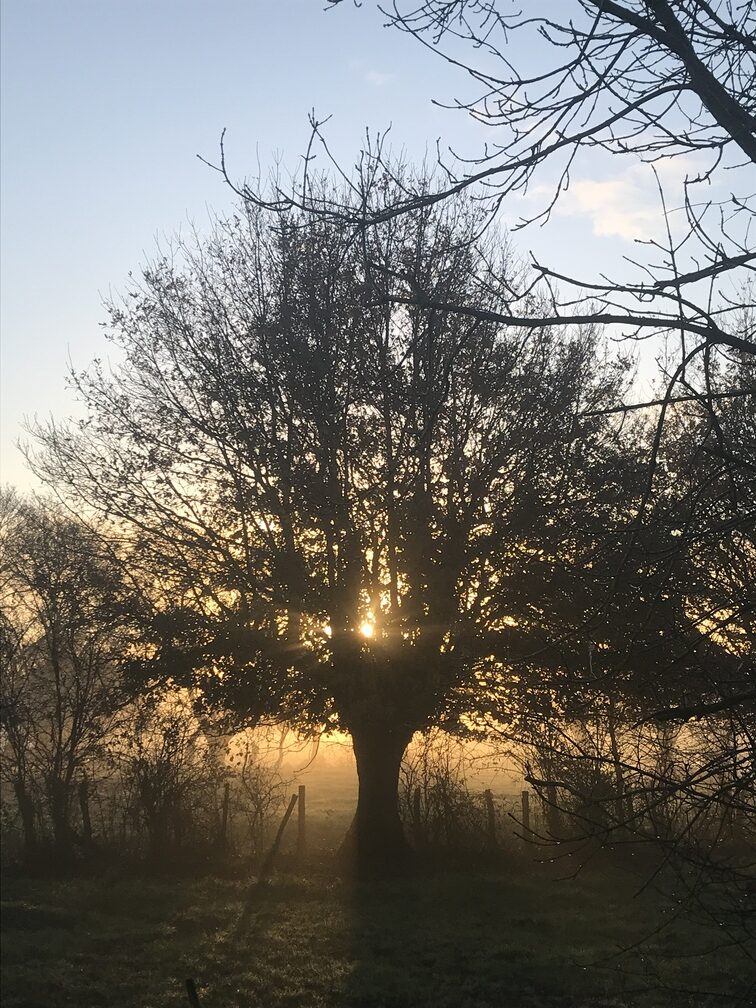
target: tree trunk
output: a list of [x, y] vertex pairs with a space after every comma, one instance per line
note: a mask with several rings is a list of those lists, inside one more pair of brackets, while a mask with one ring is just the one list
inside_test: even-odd
[[615, 783], [615, 809], [616, 829], [623, 833], [627, 831], [629, 824], [626, 813], [624, 776], [620, 751], [617, 737], [614, 701], [610, 699], [608, 721], [608, 730], [614, 767]]
[[50, 815], [53, 831], [53, 838], [56, 855], [61, 863], [66, 863], [72, 856], [73, 835], [70, 820], [70, 789], [65, 781], [52, 777], [48, 782], [48, 791]]
[[169, 811], [165, 805], [161, 805], [158, 809], [152, 811], [147, 820], [149, 851], [148, 856], [151, 863], [156, 864], [161, 864], [166, 861], [168, 853]]
[[399, 814], [398, 795], [399, 772], [402, 758], [412, 735], [411, 731], [376, 721], [352, 726], [351, 732], [359, 782], [358, 800], [355, 816], [342, 846], [342, 855], [351, 860], [360, 874], [382, 874], [405, 863], [410, 849], [405, 836]]
[[88, 850], [93, 846], [93, 835], [89, 805], [89, 788], [88, 781], [85, 776], [78, 784], [78, 797], [80, 810], [82, 821], [82, 838], [84, 845]]
[[35, 820], [34, 804], [23, 782], [16, 780], [14, 787], [22, 822], [24, 850], [24, 857], [27, 864], [33, 863], [38, 847]]

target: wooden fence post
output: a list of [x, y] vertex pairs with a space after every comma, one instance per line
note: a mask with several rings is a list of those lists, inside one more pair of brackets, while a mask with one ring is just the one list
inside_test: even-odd
[[306, 785], [299, 785], [298, 790], [298, 813], [297, 854], [298, 858], [305, 858], [307, 851], [306, 822]]
[[490, 789], [485, 789], [485, 796], [486, 815], [487, 825], [487, 848], [494, 849], [497, 845], [495, 811], [492, 792]]
[[250, 890], [244, 908], [237, 924], [236, 934], [237, 938], [244, 932], [251, 916], [256, 901], [256, 897], [265, 887], [274, 865], [276, 855], [288, 823], [298, 799], [298, 794], [292, 794], [272, 845], [267, 854], [261, 866], [257, 880]]
[[258, 877], [257, 888], [262, 888], [265, 884], [272, 870], [276, 855], [279, 847], [287, 824], [295, 806], [298, 800], [298, 795], [292, 795], [290, 801], [283, 818], [279, 826], [275, 839], [264, 860]]
[[415, 844], [418, 849], [423, 847], [426, 842], [422, 811], [422, 793], [420, 787], [415, 787], [413, 794], [412, 821]]
[[528, 790], [523, 790], [521, 794], [521, 806], [522, 810], [521, 819], [523, 829], [525, 833], [530, 833], [530, 817], [529, 794]]
[[227, 848], [228, 838], [228, 822], [230, 794], [230, 785], [227, 780], [224, 785], [224, 792], [221, 819], [220, 842], [223, 849]]

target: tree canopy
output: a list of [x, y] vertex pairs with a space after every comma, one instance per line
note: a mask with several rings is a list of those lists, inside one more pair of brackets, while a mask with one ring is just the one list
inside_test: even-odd
[[527, 651], [542, 651], [554, 629], [547, 594], [579, 567], [583, 549], [598, 548], [581, 530], [597, 521], [592, 493], [618, 500], [624, 491], [610, 460], [618, 445], [602, 415], [581, 419], [616, 404], [625, 365], [603, 356], [597, 332], [507, 327], [484, 318], [459, 317], [384, 297], [394, 278], [496, 309], [517, 266], [505, 243], [475, 238], [481, 219], [473, 203], [464, 198], [383, 224], [356, 242], [338, 223], [293, 212], [272, 220], [248, 206], [218, 224], [211, 238], [178, 248], [143, 271], [141, 282], [111, 309], [110, 336], [123, 351], [124, 361], [110, 374], [99, 363], [73, 379], [88, 413], [78, 424], [40, 426], [35, 468], [71, 500], [116, 522], [155, 589], [158, 611], [143, 674], [169, 676], [200, 689], [205, 700], [252, 719], [265, 716], [352, 733], [366, 795], [357, 815], [391, 820], [397, 830], [395, 795], [399, 760], [413, 732], [461, 713], [487, 655], [503, 662]]

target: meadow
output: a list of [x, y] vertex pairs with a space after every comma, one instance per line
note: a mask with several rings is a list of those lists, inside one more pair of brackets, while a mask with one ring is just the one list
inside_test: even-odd
[[520, 1008], [622, 1008], [629, 1005], [698, 1007], [748, 1004], [748, 984], [741, 953], [723, 946], [721, 931], [696, 924], [651, 886], [638, 893], [642, 874], [604, 863], [567, 880], [564, 863], [535, 864], [529, 855], [515, 852], [500, 860], [425, 865], [407, 877], [361, 884], [336, 875], [325, 861], [299, 867], [286, 859], [267, 887], [257, 892], [251, 879], [207, 875], [201, 878], [117, 875], [59, 879], [6, 876], [3, 889], [3, 1003], [6, 1008], [41, 1008], [45, 1006], [173, 1008], [188, 1004], [185, 979], [194, 979], [202, 1008], [409, 1008], [481, 1008], [510, 1005]]

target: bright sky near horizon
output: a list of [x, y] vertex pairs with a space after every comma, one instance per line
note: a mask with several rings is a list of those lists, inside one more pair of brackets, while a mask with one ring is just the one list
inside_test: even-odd
[[[122, 287], [129, 270], [136, 270], [153, 254], [156, 240], [192, 220], [202, 229], [211, 210], [223, 212], [234, 202], [222, 179], [194, 156], [217, 157], [220, 130], [227, 128], [227, 151], [232, 174], [239, 178], [269, 169], [277, 160], [294, 169], [308, 139], [307, 114], [332, 115], [327, 134], [340, 163], [353, 164], [367, 126], [373, 131], [392, 126], [392, 146], [414, 160], [434, 154], [437, 139], [463, 153], [478, 154], [487, 133], [460, 113], [437, 108], [430, 100], [460, 97], [468, 81], [411, 39], [384, 28], [375, 6], [368, 2], [358, 9], [348, 2], [326, 13], [320, 0], [15, 0], [2, 0], [2, 401], [0, 409], [0, 481], [25, 490], [36, 485], [16, 447], [24, 417], [66, 416], [74, 404], [64, 382], [68, 359], [80, 370], [95, 356], [108, 358], [101, 328], [103, 295]], [[644, 236], [658, 213], [648, 174], [635, 165], [580, 165], [550, 229], [520, 232], [515, 246], [578, 272], [633, 254], [632, 238]]]

